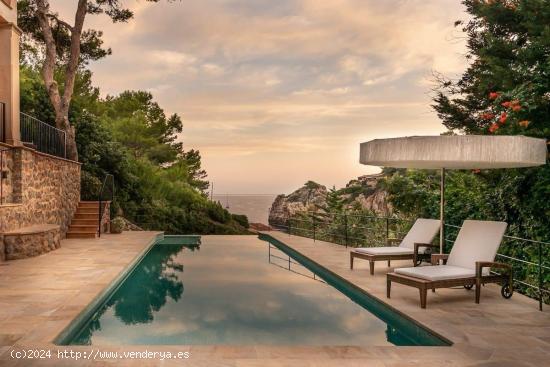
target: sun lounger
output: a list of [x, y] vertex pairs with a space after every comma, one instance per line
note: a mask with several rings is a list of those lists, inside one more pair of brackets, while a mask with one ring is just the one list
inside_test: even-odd
[[364, 259], [369, 261], [370, 269], [370, 274], [374, 275], [374, 265], [376, 261], [383, 261], [387, 260], [390, 267], [390, 260], [413, 260], [413, 264], [416, 266], [424, 259], [430, 259], [429, 249], [438, 248], [432, 242], [439, 230], [440, 224], [440, 220], [419, 218], [414, 224], [402, 240], [394, 239], [389, 239], [389, 242], [399, 243], [399, 246], [373, 247], [356, 248], [350, 252], [350, 268], [353, 270], [354, 258]]
[[[499, 247], [508, 224], [502, 222], [466, 220], [461, 227], [450, 254], [432, 254], [431, 257], [433, 266], [398, 268], [392, 273], [387, 274], [387, 297], [390, 298], [391, 286], [392, 282], [406, 285], [418, 288], [420, 293], [420, 301], [422, 309], [426, 307], [427, 290], [431, 289], [461, 286], [470, 290], [475, 284], [476, 290], [476, 304], [480, 301], [481, 284], [492, 283], [502, 284], [501, 293], [504, 298], [510, 298], [513, 292], [512, 281], [512, 269], [510, 265], [494, 262]], [[489, 269], [497, 269], [501, 269], [501, 274], [491, 273]], [[437, 265], [440, 261], [444, 261], [444, 265]]]

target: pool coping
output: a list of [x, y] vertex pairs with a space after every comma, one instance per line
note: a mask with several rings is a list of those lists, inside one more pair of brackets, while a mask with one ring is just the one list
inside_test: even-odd
[[[448, 345], [432, 346], [423, 346], [421, 345], [409, 347], [452, 347], [455, 342], [435, 331], [391, 305], [350, 281], [337, 274], [294, 248], [286, 244], [282, 241], [264, 232], [260, 232], [258, 235], [258, 239], [263, 240], [262, 237], [267, 237], [281, 245], [290, 253], [283, 251], [293, 258], [292, 253], [296, 254], [300, 257], [309, 261], [321, 269], [328, 274], [336, 278], [344, 284], [353, 288], [360, 293], [394, 313], [400, 317], [440, 339]], [[294, 259], [313, 272], [313, 270], [299, 260], [295, 258]], [[322, 278], [322, 274], [316, 274], [319, 276]], [[333, 287], [333, 285], [327, 282], [327, 284]], [[380, 318], [373, 313], [374, 317]], [[403, 347], [397, 345], [393, 347]], [[337, 289], [337, 290], [345, 295], [344, 293]], [[371, 312], [370, 310], [366, 310], [367, 312]]]

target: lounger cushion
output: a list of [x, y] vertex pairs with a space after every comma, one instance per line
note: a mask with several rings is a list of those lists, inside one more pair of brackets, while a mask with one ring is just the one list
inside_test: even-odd
[[372, 247], [370, 248], [359, 248], [355, 249], [355, 252], [371, 255], [411, 255], [415, 252], [413, 250], [405, 247]]
[[[431, 243], [439, 231], [440, 225], [440, 220], [432, 219], [418, 218], [414, 224], [403, 239], [399, 247], [410, 248], [408, 249], [414, 250], [414, 243]], [[426, 251], [426, 247], [419, 247], [419, 253], [423, 253]]]
[[447, 265], [450, 265], [475, 270], [476, 261], [494, 261], [505, 231], [507, 226], [506, 222], [465, 220], [458, 234], [448, 258]]
[[442, 265], [436, 266], [427, 266], [403, 268], [394, 269], [396, 273], [413, 277], [418, 278], [435, 281], [442, 280], [463, 278], [470, 277], [475, 277], [475, 270], [456, 266]]

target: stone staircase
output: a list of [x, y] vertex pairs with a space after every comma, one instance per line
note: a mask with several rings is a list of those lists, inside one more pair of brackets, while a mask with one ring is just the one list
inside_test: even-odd
[[69, 238], [93, 238], [97, 237], [99, 218], [98, 220], [99, 212], [99, 202], [95, 201], [80, 201], [70, 225], [66, 237]]

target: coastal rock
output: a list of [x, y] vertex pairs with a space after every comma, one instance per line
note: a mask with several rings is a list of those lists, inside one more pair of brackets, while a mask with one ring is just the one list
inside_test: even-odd
[[383, 174], [362, 175], [356, 179], [349, 182], [344, 190], [349, 190], [357, 187], [357, 195], [348, 195], [348, 203], [346, 207], [349, 208], [359, 204], [361, 208], [368, 210], [380, 216], [388, 216], [392, 214], [393, 209], [388, 199], [388, 193], [379, 187], [379, 182], [384, 178]]
[[[343, 188], [336, 191], [336, 195], [343, 203], [345, 208], [348, 210], [360, 208], [368, 210], [379, 216], [389, 216], [392, 212], [392, 208], [388, 201], [388, 193], [380, 187], [379, 182], [385, 177], [381, 174], [365, 175], [351, 181]], [[269, 224], [275, 226], [286, 226], [289, 218], [301, 212], [316, 210], [325, 210], [327, 206], [327, 198], [328, 192], [325, 186], [310, 181], [303, 186], [289, 195], [278, 195], [272, 205], [269, 214]]]
[[326, 204], [326, 197], [328, 192], [326, 187], [309, 180], [305, 185], [287, 196], [283, 194], [277, 196], [274, 201], [269, 212], [269, 224], [275, 226], [286, 226], [288, 218], [293, 216], [297, 213], [324, 207]]

